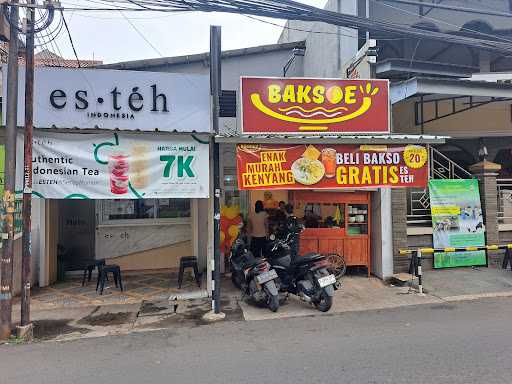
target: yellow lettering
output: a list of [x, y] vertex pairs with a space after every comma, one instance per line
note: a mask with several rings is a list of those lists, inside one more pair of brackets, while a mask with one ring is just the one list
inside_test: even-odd
[[314, 87], [312, 92], [313, 94], [313, 102], [317, 104], [321, 104], [324, 103], [325, 99], [325, 87], [323, 86], [318, 85]]
[[380, 172], [382, 168], [382, 166], [375, 166], [373, 167], [374, 175], [374, 183], [376, 184], [380, 184], [381, 182]]
[[294, 89], [294, 86], [292, 85], [287, 85], [284, 90], [283, 94], [282, 101], [288, 103], [290, 102], [295, 103], [296, 101]]
[[278, 85], [272, 85], [268, 86], [268, 101], [271, 103], [279, 103], [281, 100], [281, 94], [280, 96], [281, 87]]
[[359, 168], [355, 167], [350, 167], [349, 170], [349, 184], [356, 185], [360, 184], [359, 183]]
[[363, 174], [361, 180], [361, 184], [372, 184], [372, 179], [369, 167], [364, 167], [363, 170]]
[[355, 86], [347, 86], [345, 89], [345, 103], [348, 104], [352, 104], [356, 103], [355, 92], [357, 89], [357, 87]]
[[337, 168], [336, 175], [336, 180], [338, 184], [343, 185], [347, 183], [347, 174], [346, 167], [342, 166], [340, 166]]
[[394, 184], [398, 183], [399, 179], [397, 174], [398, 172], [398, 167], [394, 166], [390, 166], [392, 167], [389, 167], [389, 173], [390, 177], [389, 178], [389, 183]]
[[311, 91], [311, 86], [307, 85], [306, 86], [300, 85], [299, 84], [297, 91], [297, 102], [300, 103], [311, 103], [311, 99], [309, 95]]

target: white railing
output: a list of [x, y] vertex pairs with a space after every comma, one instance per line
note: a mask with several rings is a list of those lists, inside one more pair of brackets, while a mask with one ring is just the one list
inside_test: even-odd
[[498, 220], [498, 224], [512, 224], [512, 179], [497, 179], [498, 208], [498, 214], [497, 212]]
[[[429, 159], [429, 178], [434, 179], [464, 179], [473, 178], [472, 174], [440, 152], [434, 148], [430, 146]], [[408, 208], [407, 217], [407, 222], [408, 226], [431, 226], [430, 198], [429, 198], [428, 189], [419, 189], [409, 188], [407, 207]]]

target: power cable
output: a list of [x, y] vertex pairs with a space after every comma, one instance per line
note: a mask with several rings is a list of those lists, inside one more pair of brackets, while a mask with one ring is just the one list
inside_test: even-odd
[[141, 33], [137, 27], [124, 15], [123, 11], [119, 11], [121, 14], [130, 25], [143, 40], [161, 57], [165, 57], [164, 56], [149, 40], [145, 37], [143, 33]]
[[509, 18], [512, 17], [512, 14], [499, 11], [499, 10], [486, 7], [490, 12], [482, 9], [462, 7], [451, 5], [446, 5], [439, 3], [427, 3], [416, 0], [380, 0], [379, 3], [387, 2], [398, 3], [400, 4], [411, 5], [428, 8], [445, 10], [457, 12], [470, 13], [474, 14], [494, 16], [505, 17]]
[[[484, 36], [502, 40], [509, 43], [512, 43], [512, 39], [508, 39], [498, 35], [492, 34], [487, 33], [472, 29], [445, 21], [440, 19], [427, 16], [422, 16], [420, 17], [426, 19], [447, 25], [453, 27], [457, 28], [462, 31], [462, 30], [477, 34]], [[418, 17], [420, 16], [417, 13], [409, 11], [404, 9], [380, 2], [376, 0], [369, 0], [374, 3], [378, 3], [383, 6], [391, 8], [400, 12]]]
[[64, 13], [61, 9], [61, 14], [68, 37], [77, 62], [78, 68], [81, 68], [81, 64], [75, 48], [73, 40], [68, 26], [64, 15]]
[[[219, 12], [241, 14], [281, 19], [323, 22], [342, 27], [366, 30], [372, 32], [382, 33], [441, 41], [454, 44], [469, 46], [475, 48], [495, 51], [510, 54], [512, 50], [512, 41], [493, 35], [475, 32], [482, 36], [490, 36], [491, 40], [474, 37], [423, 30], [406, 25], [368, 19], [361, 17], [321, 9], [291, 0], [173, 0], [113, 0], [108, 3], [110, 7], [114, 6], [128, 9], [132, 11], [152, 11], [165, 12], [188, 11]], [[147, 8], [133, 8], [141, 5]], [[507, 42], [495, 41], [501, 39]], [[104, 8], [100, 10], [108, 10]]]
[[[260, 22], [278, 27], [282, 29], [290, 30], [295, 31], [316, 34], [321, 34], [348, 37], [361, 40], [366, 40], [366, 37], [357, 37], [352, 35], [334, 32], [328, 32], [309, 30], [292, 27], [285, 25], [283, 26], [279, 24], [271, 22], [267, 20], [260, 19], [260, 18], [244, 14], [243, 16]], [[382, 41], [398, 41], [407, 40], [410, 38], [404, 37], [402, 38], [376, 38], [377, 40]]]

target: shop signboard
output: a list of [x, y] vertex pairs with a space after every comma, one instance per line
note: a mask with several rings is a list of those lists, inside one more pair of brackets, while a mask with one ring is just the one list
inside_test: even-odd
[[[89, 134], [54, 133], [39, 131], [34, 134], [33, 155], [33, 195], [42, 198], [64, 199], [68, 198], [99, 199], [175, 198], [209, 198], [209, 143], [195, 136], [189, 135], [115, 133]], [[17, 152], [18, 159], [23, 159], [23, 137], [18, 135]], [[23, 177], [23, 167], [17, 167], [17, 190], [21, 189]]]
[[428, 178], [428, 152], [424, 146], [414, 145], [311, 145], [302, 144], [269, 145], [238, 144], [237, 151], [238, 187], [243, 190], [282, 189], [330, 189], [381, 187], [426, 187]]
[[[147, 131], [190, 132], [210, 132], [210, 104], [209, 75], [136, 71], [93, 69], [36, 68], [34, 83], [34, 127], [39, 128], [54, 128], [113, 129]], [[19, 67], [18, 126], [24, 126], [24, 85], [25, 68]], [[5, 96], [7, 82], [3, 81], [3, 91]], [[4, 126], [6, 113], [2, 113]], [[5, 79], [6, 66], [3, 69]]]
[[[441, 179], [429, 181], [429, 189], [433, 230], [433, 242], [435, 248], [464, 247], [485, 246], [485, 234], [478, 183], [477, 179], [459, 179], [455, 180]], [[462, 252], [434, 253], [434, 268], [441, 268], [486, 265], [486, 251], [466, 251]]]
[[304, 133], [320, 133], [353, 134], [367, 133], [382, 134], [389, 133], [389, 84], [387, 80], [369, 80], [353, 79], [347, 80], [331, 79], [241, 77], [242, 113], [242, 132], [251, 134]]

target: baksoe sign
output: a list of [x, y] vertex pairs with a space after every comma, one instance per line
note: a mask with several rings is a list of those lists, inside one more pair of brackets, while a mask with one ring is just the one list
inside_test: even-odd
[[294, 133], [315, 132], [344, 134], [365, 133], [389, 133], [389, 84], [387, 80], [349, 80], [327, 79], [241, 77], [241, 85], [243, 118], [242, 119], [242, 132], [247, 133]]

